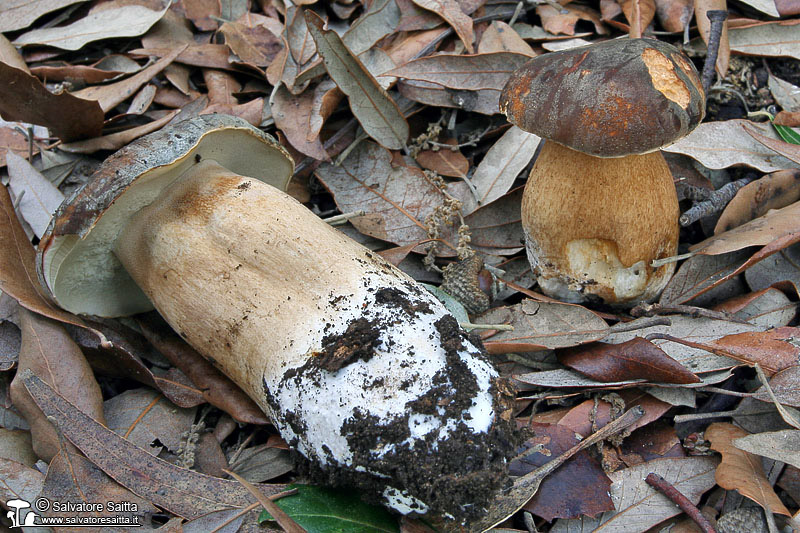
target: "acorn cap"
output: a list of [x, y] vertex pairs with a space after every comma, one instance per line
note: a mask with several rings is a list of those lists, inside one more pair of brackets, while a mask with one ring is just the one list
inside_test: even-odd
[[107, 159], [84, 187], [77, 191], [58, 208], [39, 244], [36, 266], [40, 282], [50, 297], [61, 307], [73, 313], [112, 317], [128, 315], [153, 309], [153, 305], [132, 279], [112, 251], [117, 237], [132, 216], [161, 195], [165, 188], [202, 160], [213, 160], [236, 174], [257, 179], [284, 190], [293, 172], [293, 161], [287, 152], [270, 136], [239, 118], [226, 115], [203, 115], [173, 125], [133, 142]]
[[700, 123], [705, 113], [705, 97], [697, 70], [675, 46], [653, 39], [620, 39], [537, 56], [513, 73], [503, 90], [500, 99], [500, 109], [512, 123], [523, 129], [581, 152], [598, 157], [616, 157], [651, 152], [672, 143], [686, 135]]

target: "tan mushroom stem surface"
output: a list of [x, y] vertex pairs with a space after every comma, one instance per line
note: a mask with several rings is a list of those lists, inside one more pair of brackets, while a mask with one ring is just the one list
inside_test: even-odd
[[[233, 174], [213, 161], [204, 160], [180, 176], [160, 197], [132, 217], [116, 241], [115, 255], [166, 320], [185, 339], [242, 387], [270, 416], [286, 441], [322, 469], [342, 468], [343, 484], [355, 484], [380, 495], [383, 503], [404, 514], [434, 512], [464, 517], [483, 508], [492, 492], [504, 482], [506, 449], [511, 445], [508, 397], [486, 355], [468, 339], [441, 303], [402, 272], [331, 227], [291, 197], [262, 182]], [[482, 485], [481, 498], [471, 490]]]
[[673, 263], [654, 269], [650, 265], [651, 261], [677, 254], [679, 208], [672, 175], [660, 151], [617, 158], [596, 158], [551, 141], [545, 143], [529, 177], [522, 201], [522, 222], [526, 235], [528, 256], [544, 293], [561, 299], [576, 302], [585, 300], [588, 295], [595, 295], [610, 303], [631, 304], [654, 298], [664, 288], [674, 269]]

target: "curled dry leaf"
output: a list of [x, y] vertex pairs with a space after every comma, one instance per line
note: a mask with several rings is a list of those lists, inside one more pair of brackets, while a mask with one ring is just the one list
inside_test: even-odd
[[367, 134], [384, 146], [391, 149], [400, 149], [404, 147], [409, 135], [409, 128], [405, 118], [396, 103], [380, 85], [361, 62], [347, 47], [340, 37], [333, 30], [323, 30], [323, 20], [311, 11], [306, 11], [306, 18], [311, 34], [324, 61], [326, 69], [337, 85], [348, 98], [351, 110]]
[[69, 25], [29, 31], [18, 37], [13, 43], [18, 46], [33, 45], [44, 45], [72, 51], [80, 49], [87, 43], [103, 39], [138, 36], [143, 34], [164, 16], [169, 6], [169, 1], [159, 12], [140, 5], [127, 5], [116, 8], [93, 11], [83, 18]]
[[656, 10], [656, 6], [654, 0], [618, 0], [630, 28], [629, 32], [631, 36], [639, 37], [652, 22], [655, 16]]
[[463, 43], [468, 53], [473, 53], [474, 49], [473, 45], [474, 39], [473, 23], [471, 18], [462, 11], [458, 1], [454, 0], [412, 0], [416, 5], [439, 15], [453, 28]]
[[794, 343], [794, 338], [800, 338], [800, 329], [786, 326], [762, 331], [753, 331], [729, 335], [707, 342], [709, 347], [719, 351], [719, 354], [750, 364], [758, 364], [768, 373], [775, 373], [796, 365], [800, 357], [800, 347]]
[[531, 351], [569, 347], [599, 340], [608, 334], [608, 327], [606, 322], [584, 307], [572, 304], [538, 302], [531, 300], [526, 300], [514, 306], [495, 308], [476, 318], [475, 322], [481, 324], [509, 324], [514, 327], [514, 331], [500, 331], [483, 342], [490, 353], [506, 353], [514, 351]]
[[56, 430], [37, 406], [26, 390], [21, 377], [26, 371], [32, 371], [40, 376], [63, 396], [69, 398], [83, 411], [103, 422], [102, 395], [91, 369], [83, 354], [61, 325], [55, 321], [20, 308], [19, 315], [22, 339], [17, 373], [10, 387], [11, 397], [15, 406], [30, 424], [34, 449], [39, 457], [49, 460], [57, 453], [60, 447], [60, 440]]
[[752, 125], [744, 124], [743, 126], [746, 132], [760, 143], [795, 163], [800, 165], [800, 146], [788, 143], [780, 139], [771, 137], [758, 132]]
[[401, 95], [413, 101], [432, 106], [462, 109], [466, 111], [472, 111], [486, 115], [499, 114], [499, 104], [500, 90], [486, 89], [472, 91], [451, 89], [431, 82], [408, 80], [398, 83], [398, 89]]
[[654, 382], [680, 384], [697, 383], [701, 381], [695, 374], [669, 356], [654, 344], [640, 337], [636, 337], [628, 341], [618, 344], [594, 343], [586, 346], [559, 350], [557, 355], [561, 363], [598, 381], [610, 381], [614, 382], [630, 380], [643, 379]]
[[26, 122], [45, 126], [61, 139], [67, 141], [99, 135], [103, 125], [104, 113], [98, 102], [89, 102], [66, 92], [58, 94], [51, 93], [34, 75], [0, 62], [0, 93], [4, 94], [0, 102], [0, 114], [5, 120]]
[[711, 449], [722, 453], [722, 462], [718, 467], [715, 475], [716, 481], [721, 487], [730, 490], [737, 490], [740, 494], [753, 500], [763, 507], [782, 515], [791, 516], [791, 514], [775, 493], [765, 474], [759, 457], [738, 448], [734, 445], [734, 441], [747, 436], [748, 432], [732, 424], [718, 422], [710, 425], [705, 432], [705, 438], [711, 442]]
[[159, 119], [146, 124], [111, 134], [90, 139], [61, 144], [59, 148], [66, 152], [74, 153], [89, 154], [102, 150], [116, 150], [126, 145], [132, 141], [142, 136], [157, 130], [164, 126], [180, 113], [180, 109], [176, 109], [169, 112]]
[[89, 87], [73, 93], [73, 95], [86, 100], [96, 100], [104, 112], [108, 112], [120, 103], [126, 100], [170, 64], [188, 47], [184, 44], [172, 49], [152, 65], [142, 70], [131, 77], [112, 84]]
[[693, 2], [688, 0], [655, 0], [657, 17], [664, 29], [671, 32], [682, 32], [691, 19], [692, 15], [692, 6]]
[[764, 215], [771, 209], [780, 209], [800, 200], [800, 169], [788, 169], [775, 172], [767, 175], [742, 187], [726, 207], [720, 216], [714, 229], [714, 234], [716, 235]]
[[[154, 504], [184, 518], [195, 518], [207, 513], [225, 508], [245, 508], [256, 500], [236, 482], [216, 478], [178, 467], [151, 455], [109, 430], [66, 400], [31, 372], [25, 372], [22, 378], [28, 391], [47, 416], [53, 419], [61, 431], [86, 457], [119, 483]], [[267, 494], [275, 494], [285, 489], [285, 485], [272, 485], [260, 484], [259, 488]]]
[[708, 255], [715, 255], [727, 253], [753, 246], [761, 246], [774, 253], [794, 242], [795, 235], [800, 235], [800, 202], [796, 202], [786, 207], [773, 210], [764, 215], [742, 225], [718, 235], [713, 236], [701, 242], [691, 246], [690, 250], [696, 253]]

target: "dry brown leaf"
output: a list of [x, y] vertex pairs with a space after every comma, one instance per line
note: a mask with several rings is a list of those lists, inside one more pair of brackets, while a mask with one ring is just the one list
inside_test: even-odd
[[287, 10], [286, 19], [287, 20], [286, 27], [287, 41], [289, 45], [289, 52], [296, 63], [301, 66], [306, 64], [317, 52], [317, 47], [309, 31], [304, 15], [304, 9], [292, 6]]
[[714, 229], [714, 234], [717, 235], [764, 215], [772, 209], [780, 209], [800, 200], [800, 169], [788, 169], [769, 174], [742, 187], [724, 209]]
[[659, 21], [666, 31], [673, 32], [682, 32], [691, 19], [693, 13], [692, 6], [693, 2], [690, 0], [655, 0], [656, 8], [656, 13]]
[[474, 39], [473, 23], [471, 18], [464, 13], [456, 0], [413, 0], [414, 4], [425, 9], [433, 12], [442, 17], [455, 31], [464, 45], [468, 53], [473, 53], [474, 49], [473, 45]]
[[741, 164], [747, 165], [765, 172], [772, 172], [794, 167], [790, 160], [776, 153], [748, 135], [743, 126], [751, 128], [766, 137], [777, 141], [778, 137], [770, 123], [757, 123], [742, 119], [701, 123], [693, 132], [677, 142], [663, 149], [667, 152], [685, 154], [695, 159], [710, 169], [719, 169]]
[[221, 15], [221, 8], [219, 0], [182, 0], [181, 4], [183, 5], [186, 16], [200, 31], [212, 31], [217, 29], [219, 25], [217, 21]]
[[651, 24], [655, 16], [656, 8], [654, 0], [618, 0], [622, 8], [624, 14], [630, 26], [630, 36], [633, 38], [639, 38], [647, 27]]
[[234, 105], [238, 104], [237, 99], [232, 94], [241, 91], [242, 87], [240, 83], [230, 74], [224, 71], [213, 69], [203, 69], [203, 78], [205, 83], [210, 104], [221, 104]]
[[[796, 315], [797, 307], [782, 291], [774, 288], [765, 288], [758, 290], [754, 287], [752, 288], [757, 291], [731, 299], [714, 306], [712, 310], [725, 312], [756, 325], [767, 327], [776, 327], [787, 326]], [[760, 263], [747, 271], [749, 274]]]
[[507, 52], [472, 55], [471, 56], [443, 54], [417, 59], [385, 73], [386, 75], [438, 84], [449, 89], [473, 91], [483, 89], [502, 90], [512, 72], [528, 61], [530, 57], [522, 54]]
[[294, 96], [281, 84], [273, 94], [273, 99], [271, 109], [277, 128], [281, 130], [294, 148], [305, 155], [321, 161], [330, 161], [319, 136], [309, 139], [309, 134], [312, 129], [311, 122], [316, 119], [314, 107], [316, 92], [308, 90], [298, 96]]
[[173, 49], [155, 63], [131, 77], [112, 84], [85, 88], [72, 94], [82, 99], [97, 101], [104, 113], [109, 111], [132, 95], [170, 64], [186, 49], [187, 45], [182, 45]]
[[159, 119], [143, 125], [132, 128], [116, 133], [76, 142], [62, 144], [58, 147], [65, 152], [75, 153], [90, 154], [102, 150], [118, 150], [132, 141], [142, 136], [157, 130], [165, 125], [177, 115], [181, 111], [177, 109], [169, 112]]
[[800, 294], [800, 245], [794, 244], [776, 253], [751, 266], [745, 273], [745, 278], [749, 287], [753, 290], [758, 290], [774, 286], [778, 287], [790, 293]]
[[404, 147], [409, 135], [409, 126], [399, 107], [387, 92], [378, 83], [374, 77], [334, 31], [323, 29], [323, 20], [311, 11], [307, 11], [305, 17], [319, 53], [324, 60], [325, 68], [338, 87], [348, 98], [348, 103], [353, 114], [367, 134], [383, 146], [390, 149], [400, 149]]
[[7, 154], [7, 160], [9, 179], [9, 189], [17, 200], [19, 212], [22, 217], [30, 226], [36, 236], [41, 238], [49, 223], [52, 215], [64, 199], [64, 194], [26, 160], [15, 154]]
[[537, 55], [528, 43], [524, 41], [514, 29], [504, 22], [500, 21], [492, 21], [489, 27], [484, 31], [479, 44], [478, 51], [479, 54], [498, 52], [509, 52], [518, 53], [532, 57]]
[[190, 430], [196, 415], [197, 408], [181, 408], [173, 404], [157, 391], [149, 388], [138, 388], [125, 391], [104, 402], [103, 409], [106, 419], [106, 427], [153, 455], [158, 455], [165, 447], [171, 452], [177, 454], [182, 444], [182, 435]]
[[795, 59], [800, 59], [800, 42], [797, 38], [799, 20], [787, 20], [761, 23], [752, 26], [736, 28], [732, 28], [729, 33], [730, 46], [732, 51], [748, 55], [774, 57], [791, 57]]
[[263, 425], [268, 423], [268, 419], [251, 398], [246, 395], [241, 389], [177, 335], [154, 311], [146, 315], [140, 315], [137, 321], [145, 336], [172, 364], [181, 369], [202, 392], [203, 398], [211, 404], [228, 413], [239, 422]]
[[[40, 496], [46, 498], [52, 502], [70, 502], [74, 505], [104, 503], [99, 511], [91, 508], [85, 512], [80, 514], [81, 518], [98, 517], [125, 516], [143, 525], [147, 517], [159, 511], [153, 504], [131, 492], [117, 483], [86, 458], [78, 453], [70, 446], [60, 450], [50, 463]], [[52, 506], [47, 510], [40, 510], [45, 517], [75, 517], [75, 511], [64, 508], [57, 510]], [[114, 512], [106, 507], [105, 502], [130, 502], [130, 507]]]
[[97, 102], [88, 102], [69, 93], [53, 94], [33, 75], [0, 62], [0, 93], [4, 96], [0, 101], [0, 114], [5, 120], [26, 122], [45, 126], [61, 139], [67, 141], [100, 135], [105, 114]]
[[775, 117], [773, 124], [790, 127], [800, 127], [800, 111], [791, 112], [787, 111], [780, 111]]
[[798, 164], [800, 164], [800, 146], [762, 135], [753, 128], [745, 124], [744, 128], [747, 132], [750, 135], [759, 142], [772, 150]]
[[22, 336], [22, 342], [17, 373], [11, 385], [11, 397], [14, 404], [30, 424], [34, 449], [39, 457], [49, 461], [60, 449], [59, 437], [56, 430], [39, 409], [24, 387], [21, 376], [24, 371], [30, 370], [38, 374], [65, 397], [69, 398], [82, 410], [103, 422], [102, 394], [89, 365], [79, 348], [59, 323], [21, 308], [19, 314]]
[[499, 104], [500, 90], [488, 89], [473, 91], [450, 89], [437, 84], [421, 81], [408, 80], [399, 82], [398, 87], [400, 94], [409, 99], [420, 103], [437, 107], [445, 107], [462, 109], [466, 111], [472, 111], [486, 115], [499, 114]]
[[4, 63], [9, 66], [16, 68], [30, 74], [31, 72], [25, 61], [17, 50], [5, 36], [0, 33], [0, 62]]
[[[27, 157], [28, 153], [28, 143], [27, 136], [12, 127], [6, 126], [0, 127], [0, 167], [6, 166], [6, 158], [8, 153], [12, 153], [22, 157]], [[34, 154], [38, 152], [38, 148], [34, 146]]]
[[733, 229], [707, 239], [690, 247], [694, 253], [709, 255], [715, 255], [727, 253], [752, 246], [764, 246], [777, 251], [785, 246], [775, 249], [782, 240], [800, 233], [800, 202], [795, 202], [789, 206], [771, 211], [764, 215]]
[[748, 432], [729, 423], [721, 423], [717, 422], [710, 425], [705, 432], [705, 438], [711, 442], [711, 449], [722, 453], [722, 463], [718, 466], [716, 474], [716, 481], [723, 488], [730, 490], [735, 490], [773, 512], [787, 516], [791, 514], [775, 493], [764, 472], [760, 458], [737, 448], [732, 441], [748, 436]]
[[594, 23], [596, 33], [603, 35], [609, 33], [602, 22], [599, 13], [592, 9], [585, 6], [571, 5], [562, 6], [565, 13], [548, 4], [540, 4], [536, 9], [536, 13], [540, 16], [544, 30], [552, 34], [574, 36], [576, 23], [580, 20], [588, 21]]
[[58, 10], [83, 1], [85, 0], [5, 0], [0, 8], [0, 33], [4, 33], [22, 29], [27, 27], [42, 15]]
[[507, 353], [511, 351], [531, 351], [569, 347], [596, 341], [608, 334], [608, 325], [594, 313], [578, 305], [571, 304], [538, 302], [528, 299], [514, 306], [494, 308], [473, 320], [480, 324], [509, 324], [514, 327], [514, 331], [501, 331], [483, 341], [490, 353]]
[[[47, 416], [52, 418], [66, 437], [89, 459], [120, 484], [162, 508], [184, 518], [193, 518], [223, 508], [243, 508], [253, 504], [254, 498], [236, 482], [215, 478], [176, 466], [151, 455], [123, 439], [78, 409], [31, 372], [26, 372], [24, 377], [25, 386]], [[285, 489], [285, 485], [273, 485], [259, 484], [259, 488], [269, 494], [275, 494]]]
[[[707, 45], [709, 36], [711, 23], [707, 16], [708, 11], [713, 10], [720, 10], [727, 11], [727, 0], [695, 0], [694, 10], [695, 12], [695, 20], [702, 39]], [[721, 79], [727, 74], [730, 57], [731, 47], [729, 42], [728, 21], [723, 22], [723, 28], [720, 40], [719, 50], [716, 65], [716, 70]]]
[[35, 45], [44, 45], [72, 51], [79, 49], [90, 42], [104, 39], [124, 37], [132, 37], [142, 35], [165, 14], [169, 6], [169, 1], [162, 9], [155, 11], [140, 5], [121, 5], [113, 8], [93, 11], [84, 17], [69, 25], [38, 29], [27, 32], [17, 38], [13, 43], [18, 46]]
[[[780, 404], [797, 408], [800, 407], [800, 367], [793, 366], [777, 373], [769, 379], [770, 388]], [[753, 397], [763, 402], [773, 403], [772, 397], [764, 386], [757, 388]]]
[[[35, 268], [35, 251], [19, 222], [6, 187], [0, 184], [0, 248], [6, 252], [0, 255], [0, 290], [18, 301], [20, 305], [32, 311], [59, 321], [85, 328], [86, 324], [77, 316], [52, 306], [42, 294]], [[94, 329], [88, 328], [102, 342], [107, 342], [106, 337]]]
[[225, 22], [219, 30], [225, 37], [225, 42], [238, 57], [243, 61], [259, 67], [267, 67], [282, 48], [282, 42], [266, 27], [258, 24], [250, 26], [235, 22]]
[[494, 143], [476, 168], [472, 177], [471, 182], [475, 189], [475, 194], [478, 206], [487, 205], [506, 194], [518, 176], [527, 166], [533, 157], [541, 140], [537, 135], [525, 131], [513, 125]]
[[[0, 457], [0, 478], [4, 481], [0, 486], [0, 499], [5, 502], [14, 499], [20, 499], [29, 502], [33, 502], [40, 493], [44, 482], [45, 475], [36, 469], [8, 458]], [[21, 520], [25, 521], [25, 509], [21, 513]]]
[[[469, 161], [460, 151], [443, 147], [437, 150], [424, 150], [419, 152], [416, 157], [416, 161], [424, 168], [434, 171], [443, 176], [465, 178], [469, 168]], [[448, 139], [442, 144], [448, 144], [454, 147], [458, 142], [454, 139]]]
[[[188, 46], [184, 51], [179, 54], [175, 61], [192, 66], [214, 68], [232, 70], [238, 70], [230, 63], [231, 51], [227, 45], [221, 44], [198, 44]], [[159, 48], [146, 48], [130, 50], [129, 54], [132, 58], [165, 57], [175, 52], [173, 47]]]
[[618, 344], [593, 343], [585, 346], [557, 351], [558, 361], [566, 366], [596, 380], [616, 382], [628, 380], [644, 379], [654, 382], [684, 384], [701, 382], [699, 378], [652, 343], [640, 337]]
[[739, 449], [752, 454], [765, 457], [800, 467], [800, 431], [796, 430], [784, 430], [782, 431], [770, 432], [748, 435], [734, 440], [733, 445]]

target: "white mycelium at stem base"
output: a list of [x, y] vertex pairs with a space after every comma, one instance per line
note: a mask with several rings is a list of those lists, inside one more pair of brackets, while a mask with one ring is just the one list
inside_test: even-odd
[[235, 175], [211, 161], [203, 161], [189, 170], [152, 203], [133, 216], [116, 241], [115, 252], [127, 271], [175, 330], [239, 384], [273, 419], [284, 438], [310, 460], [311, 470], [331, 481], [376, 489], [386, 504], [403, 513], [433, 511], [459, 518], [479, 513], [505, 476], [503, 456], [511, 449], [504, 392], [498, 390], [497, 372], [456, 326], [455, 320], [436, 299], [395, 268], [330, 227], [289, 196], [256, 180]]

